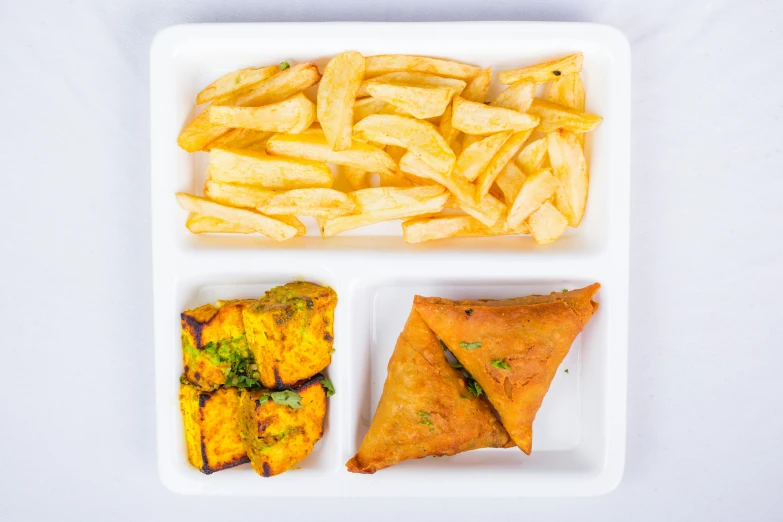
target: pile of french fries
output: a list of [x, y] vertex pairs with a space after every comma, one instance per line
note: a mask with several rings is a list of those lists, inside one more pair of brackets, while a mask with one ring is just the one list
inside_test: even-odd
[[[585, 112], [585, 94], [580, 75], [583, 59], [581, 52], [534, 66], [498, 72], [498, 80], [507, 87], [491, 100], [486, 100], [493, 70], [434, 58], [400, 55], [363, 56], [355, 51], [334, 56], [321, 74], [314, 63], [242, 69], [222, 76], [198, 94], [197, 104], [209, 104], [180, 134], [178, 143], [187, 152], [208, 151], [210, 156], [203, 196], [177, 193], [180, 205], [191, 213], [186, 225], [192, 233], [259, 233], [279, 241], [305, 234], [306, 229], [297, 216], [315, 216], [323, 238], [377, 222], [401, 219], [404, 241], [415, 243], [451, 237], [531, 234], [538, 244], [548, 244], [582, 221], [587, 201], [589, 179], [583, 150], [584, 134], [596, 128], [602, 118]], [[318, 84], [315, 103], [303, 91]]]

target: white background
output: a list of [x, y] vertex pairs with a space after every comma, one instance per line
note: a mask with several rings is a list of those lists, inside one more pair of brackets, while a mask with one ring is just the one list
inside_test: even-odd
[[[233, 2], [225, 0], [131, 1], [0, 1], [0, 225], [0, 374], [4, 391], [0, 404], [0, 520], [225, 520], [230, 519], [409, 520], [779, 520], [783, 515], [783, 275], [783, 3], [776, 0], [614, 2], [595, 0], [484, 0], [296, 1]], [[264, 500], [176, 497], [158, 482], [155, 462], [149, 183], [148, 50], [156, 30], [182, 22], [301, 21], [310, 20], [436, 21], [441, 20], [550, 20], [599, 22], [614, 25], [627, 34], [633, 49], [631, 300], [627, 462], [624, 480], [613, 494], [591, 499], [455, 500]]]

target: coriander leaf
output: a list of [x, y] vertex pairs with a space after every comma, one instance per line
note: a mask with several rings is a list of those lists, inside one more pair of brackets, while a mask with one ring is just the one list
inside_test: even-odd
[[501, 359], [497, 360], [494, 360], [491, 362], [492, 366], [499, 369], [508, 370], [510, 369], [510, 367], [506, 362]]
[[563, 288], [562, 293], [567, 293], [568, 291], [568, 289], [564, 289]]
[[185, 374], [182, 374], [180, 377], [180, 384], [189, 384], [189, 382]]
[[286, 405], [294, 409], [298, 409], [302, 408], [301, 402], [301, 396], [297, 393], [292, 390], [282, 390], [284, 391], [271, 392], [270, 396], [275, 404], [282, 405]]
[[440, 339], [438, 339], [441, 345], [444, 350], [448, 350], [448, 348], [446, 344]]
[[449, 361], [449, 364], [454, 368], [459, 369], [463, 368], [463, 365], [458, 362], [453, 362]]
[[269, 400], [270, 396], [269, 394], [262, 394], [257, 400], [257, 401], [259, 404], [267, 402]]
[[480, 348], [482, 345], [482, 343], [478, 342], [473, 343], [461, 342], [459, 346], [467, 350], [472, 350]]
[[564, 373], [569, 373], [569, 370], [567, 369], [563, 370], [566, 372]]
[[335, 390], [333, 385], [330, 379], [326, 378], [325, 378], [320, 381], [321, 385], [325, 388], [326, 392], [326, 396], [329, 397], [335, 394]]
[[336, 350], [333, 348], [332, 347], [329, 351], [330, 356], [331, 355], [334, 354]]
[[285, 70], [291, 67], [289, 63], [286, 61], [284, 61], [280, 63], [280, 67], [281, 71], [284, 70]]
[[430, 419], [430, 414], [426, 412], [422, 411], [417, 412], [421, 419], [418, 423], [419, 424], [423, 424], [429, 426], [433, 426], [433, 424]]
[[468, 390], [476, 397], [478, 397], [482, 395], [483, 391], [482, 387], [475, 380], [471, 380], [468, 384]]

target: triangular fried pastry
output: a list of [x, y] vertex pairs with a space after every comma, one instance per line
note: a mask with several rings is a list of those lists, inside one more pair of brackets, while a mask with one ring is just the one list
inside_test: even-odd
[[493, 412], [491, 406], [483, 397], [477, 398], [468, 390], [465, 377], [449, 364], [441, 344], [416, 311], [412, 310], [388, 364], [388, 374], [379, 403], [370, 427], [357, 453], [346, 465], [349, 472], [372, 473], [405, 460], [434, 456], [446, 456], [484, 447], [508, 447], [513, 443]]
[[543, 296], [535, 296], [497, 301], [477, 300], [452, 301], [440, 298], [414, 297], [414, 307], [432, 330], [448, 347], [457, 359], [479, 384], [498, 413], [505, 428], [518, 447], [528, 455], [532, 449], [532, 424], [560, 364], [567, 354], [574, 340], [590, 319], [597, 307], [592, 298], [601, 285], [596, 283], [582, 289]]

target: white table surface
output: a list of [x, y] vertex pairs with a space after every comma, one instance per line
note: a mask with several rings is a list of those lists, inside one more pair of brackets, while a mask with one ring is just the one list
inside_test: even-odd
[[[295, 1], [229, 2], [224, 0], [16, 2], [0, 1], [0, 175], [4, 200], [0, 206], [0, 368], [5, 392], [0, 403], [0, 520], [201, 520], [302, 518], [306, 520], [399, 519], [466, 520], [780, 520], [783, 515], [783, 298], [783, 212], [783, 3], [773, 0], [623, 2], [592, 0], [486, 0]], [[497, 20], [586, 21], [608, 23], [626, 32], [633, 49], [632, 251], [627, 463], [623, 482], [613, 494], [591, 499], [454, 500], [361, 500], [289, 501], [178, 497], [165, 490], [158, 481], [155, 461], [149, 195], [148, 50], [154, 33], [167, 25], [186, 22], [362, 20], [384, 21]]]

